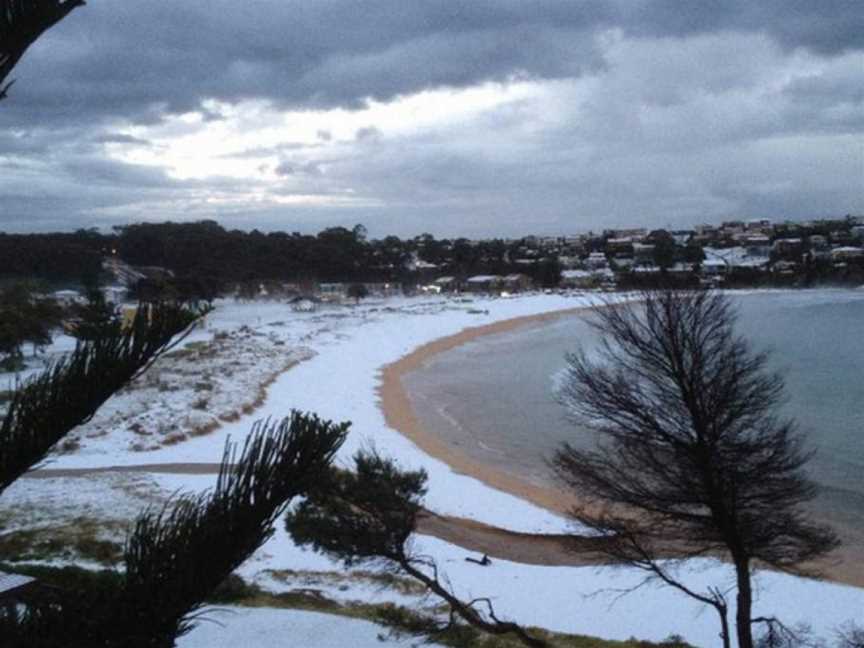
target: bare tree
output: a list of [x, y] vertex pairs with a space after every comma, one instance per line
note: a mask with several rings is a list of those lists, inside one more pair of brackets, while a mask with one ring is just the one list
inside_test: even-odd
[[6, 82], [7, 78], [28, 48], [46, 31], [64, 18], [76, 8], [85, 5], [85, 0], [0, 0], [0, 100], [5, 98], [14, 80]]
[[859, 625], [857, 622], [852, 621], [845, 624], [837, 631], [838, 648], [864, 648], [864, 626]]
[[783, 379], [767, 371], [765, 354], [754, 352], [733, 330], [736, 315], [727, 297], [713, 291], [663, 291], [645, 293], [641, 303], [594, 309], [591, 325], [605, 337], [593, 359], [583, 350], [568, 356], [567, 378], [560, 397], [577, 422], [594, 430], [599, 440], [595, 449], [584, 450], [565, 443], [552, 462], [559, 478], [580, 498], [572, 518], [605, 536], [604, 552], [614, 561], [646, 570], [648, 579], [657, 579], [712, 607], [719, 615], [724, 646], [731, 646], [726, 593], [717, 587], [701, 592], [688, 587], [670, 567], [669, 557], [723, 556], [731, 560], [736, 574], [737, 608], [735, 623], [740, 648], [753, 647], [751, 570], [759, 564], [794, 573], [812, 573], [803, 567], [835, 548], [838, 542], [832, 531], [809, 521], [801, 508], [816, 492], [802, 470], [809, 458], [791, 420], [782, 420], [773, 413], [782, 395]]
[[412, 548], [410, 540], [416, 528], [427, 477], [424, 471], [402, 471], [391, 461], [372, 453], [361, 452], [354, 456], [355, 473], [331, 468], [329, 476], [307, 494], [307, 498], [286, 517], [286, 527], [297, 545], [310, 547], [344, 562], [348, 566], [362, 563], [377, 564], [385, 568], [403, 572], [421, 583], [431, 592], [442, 599], [450, 607], [450, 623], [432, 630], [439, 632], [453, 624], [457, 617], [483, 632], [495, 635], [512, 634], [530, 648], [542, 648], [547, 642], [530, 634], [519, 624], [497, 618], [490, 599], [482, 598], [466, 601], [459, 598], [448, 585], [432, 557], [417, 554]]

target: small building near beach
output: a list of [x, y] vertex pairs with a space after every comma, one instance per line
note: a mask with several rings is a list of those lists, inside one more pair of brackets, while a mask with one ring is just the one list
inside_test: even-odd
[[436, 279], [432, 282], [432, 286], [436, 287], [438, 292], [458, 292], [461, 286], [456, 277], [452, 276], [443, 276]]
[[508, 291], [513, 292], [521, 292], [533, 289], [533, 280], [528, 275], [521, 273], [513, 273], [506, 275], [503, 279], [503, 288]]
[[502, 289], [504, 282], [502, 277], [498, 275], [476, 275], [466, 279], [466, 288], [469, 292], [480, 293], [490, 293]]

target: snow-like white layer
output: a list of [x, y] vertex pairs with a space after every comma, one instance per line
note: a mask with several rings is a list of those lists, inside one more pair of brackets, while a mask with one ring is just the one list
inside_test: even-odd
[[[428, 536], [418, 536], [413, 540], [415, 552], [433, 557], [457, 593], [464, 598], [490, 597], [499, 617], [563, 632], [623, 640], [633, 637], [660, 642], [671, 634], [680, 634], [693, 645], [708, 647], [719, 645], [719, 624], [714, 611], [667, 587], [647, 585], [623, 596], [622, 591], [636, 588], [644, 579], [641, 571], [614, 568], [533, 566], [496, 559], [486, 568], [464, 560], [471, 553], [462, 548]], [[754, 616], [775, 616], [791, 627], [801, 622], [811, 625], [815, 637], [830, 638], [843, 623], [860, 618], [864, 607], [864, 593], [862, 589], [804, 579], [778, 573], [758, 572], [754, 583], [755, 593]], [[273, 537], [238, 571], [242, 577], [276, 593], [304, 585], [298, 582], [280, 583], [267, 577], [267, 569], [351, 573], [329, 558], [296, 547], [279, 524]], [[366, 583], [348, 580], [332, 584], [316, 582], [313, 586], [329, 598], [342, 601], [363, 600], [428, 608], [436, 603], [435, 598], [414, 598], [389, 590], [377, 589]], [[708, 559], [693, 561], [679, 574], [691, 588], [703, 590], [710, 585], [726, 589], [734, 584], [734, 575], [727, 565]], [[734, 599], [729, 614], [734, 621]]]
[[[465, 550], [434, 538], [420, 536], [417, 540], [416, 550], [436, 557], [440, 566], [449, 576], [457, 593], [465, 597], [487, 596], [492, 598], [498, 614], [528, 625], [535, 625], [553, 630], [622, 640], [632, 637], [659, 642], [675, 632], [694, 645], [708, 647], [720, 645], [717, 613], [668, 587], [646, 586], [621, 597], [621, 591], [636, 587], [642, 580], [643, 573], [631, 569], [532, 566], [495, 559], [490, 567], [481, 567], [465, 561]], [[790, 626], [802, 622], [810, 623], [816, 636], [830, 637], [838, 626], [852, 619], [860, 619], [864, 608], [864, 590], [808, 580], [776, 573], [760, 572], [756, 581], [754, 616], [775, 616]], [[734, 584], [734, 577], [728, 566], [709, 560], [692, 561], [682, 576], [690, 587], [703, 589], [709, 585], [727, 587]], [[734, 600], [730, 610], [730, 621], [734, 620]]]
[[[267, 333], [275, 331], [289, 343], [311, 347], [318, 355], [288, 371], [272, 385], [264, 405], [256, 412], [211, 434], [148, 453], [128, 453], [108, 436], [74, 454], [57, 457], [51, 468], [178, 462], [218, 462], [227, 436], [241, 441], [257, 418], [285, 416], [291, 408], [313, 411], [326, 418], [353, 421], [352, 431], [338, 458], [346, 464], [357, 449], [370, 444], [408, 468], [424, 467], [431, 477], [427, 506], [439, 512], [458, 515], [517, 530], [552, 532], [567, 527], [563, 519], [514, 497], [489, 488], [470, 477], [454, 474], [446, 465], [423, 454], [415, 445], [387, 426], [377, 402], [380, 368], [427, 342], [472, 326], [590, 303], [596, 296], [533, 295], [510, 299], [477, 299], [468, 304], [444, 299], [396, 300], [310, 314], [296, 314], [281, 304], [222, 305], [204, 328], [194, 333], [192, 339], [206, 339], [217, 331], [247, 325]], [[635, 637], [658, 640], [677, 632], [698, 646], [718, 645], [715, 615], [667, 588], [643, 588], [613, 603], [614, 595], [589, 596], [599, 590], [630, 588], [641, 580], [641, 573], [625, 570], [530, 566], [497, 560], [487, 569], [465, 562], [466, 550], [431, 538], [420, 537], [417, 547], [437, 558], [459, 592], [492, 597], [501, 615], [556, 630], [617, 638]], [[756, 613], [779, 616], [785, 623], [808, 622], [824, 637], [843, 621], [862, 617], [864, 590], [767, 573], [760, 575]], [[268, 570], [339, 571], [340, 565], [295, 547], [281, 529], [239, 572], [266, 587], [278, 589], [281, 583], [267, 577]], [[249, 646], [271, 645], [273, 637], [290, 636], [270, 630], [309, 613], [253, 610], [230, 630], [204, 626], [183, 641], [203, 641], [182, 646], [213, 645], [211, 636], [230, 637]], [[215, 476], [150, 475], [163, 495], [179, 489], [200, 490], [213, 484]], [[343, 584], [321, 588], [334, 597], [406, 602], [398, 593], [371, 593], [368, 584]], [[705, 561], [691, 565], [692, 584], [732, 584], [728, 567]], [[327, 646], [328, 635], [310, 630], [309, 639], [296, 645]], [[359, 630], [347, 644], [341, 634], [333, 645], [365, 645]], [[335, 629], [343, 624], [326, 617], [325, 624]], [[103, 499], [102, 505], [109, 508], [117, 495]], [[370, 624], [370, 639], [380, 631]]]
[[[206, 619], [187, 635], [177, 641], [178, 648], [219, 648], [287, 646], [308, 646], [318, 648], [380, 648], [384, 646], [396, 648], [414, 648], [418, 643], [418, 639], [410, 637], [387, 640], [385, 644], [380, 637], [387, 633], [382, 627], [368, 621], [305, 611], [259, 608], [222, 607], [217, 611], [208, 611]], [[425, 644], [433, 647], [438, 644]]]
[[513, 530], [546, 532], [561, 531], [567, 524], [562, 518], [510, 495], [489, 488], [474, 478], [455, 474], [447, 465], [422, 453], [413, 443], [386, 425], [376, 391], [380, 381], [380, 369], [427, 342], [456, 333], [465, 328], [528, 315], [583, 306], [597, 301], [597, 296], [533, 295], [510, 299], [477, 298], [469, 303], [453, 300], [392, 300], [382, 304], [318, 314], [297, 314], [280, 304], [249, 305], [225, 304], [211, 316], [206, 330], [213, 331], [245, 325], [282, 333], [288, 341], [311, 347], [318, 355], [285, 373], [271, 385], [264, 405], [252, 414], [223, 426], [214, 433], [154, 451], [130, 453], [110, 436], [92, 440], [79, 452], [56, 457], [51, 468], [186, 462], [218, 462], [226, 438], [238, 440], [247, 435], [254, 420], [270, 416], [280, 418], [294, 409], [314, 412], [327, 419], [352, 422], [351, 432], [337, 459], [346, 463], [359, 448], [372, 446], [409, 468], [423, 467], [430, 474], [427, 507], [442, 513], [471, 518]]

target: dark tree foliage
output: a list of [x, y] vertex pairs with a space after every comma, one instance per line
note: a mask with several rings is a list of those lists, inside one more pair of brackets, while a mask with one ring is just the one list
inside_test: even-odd
[[52, 330], [61, 324], [62, 310], [54, 300], [38, 293], [33, 282], [16, 282], [0, 290], [0, 353], [8, 356], [3, 360], [8, 369], [13, 369], [22, 355], [22, 344], [31, 343], [36, 348], [50, 344], [52, 337]]
[[122, 319], [115, 304], [108, 302], [104, 294], [95, 284], [87, 288], [87, 303], [75, 309], [76, 319], [72, 328], [72, 333], [77, 339], [91, 341], [115, 335], [122, 328]]
[[46, 31], [68, 15], [74, 9], [85, 4], [84, 0], [0, 0], [0, 100], [6, 98], [8, 90], [14, 81], [6, 81], [12, 70], [29, 47]]
[[489, 599], [461, 600], [448, 588], [439, 576], [436, 564], [431, 558], [415, 554], [410, 547], [410, 539], [416, 528], [426, 490], [427, 474], [423, 471], [402, 471], [390, 460], [384, 459], [373, 453], [361, 452], [354, 456], [355, 472], [332, 469], [325, 480], [307, 494], [307, 499], [286, 516], [286, 527], [296, 544], [312, 548], [344, 562], [346, 566], [366, 563], [405, 573], [420, 582], [449, 605], [452, 624], [457, 617], [480, 630], [495, 635], [512, 634], [525, 644], [532, 647], [546, 646], [545, 642], [529, 634], [518, 624], [497, 618]]
[[360, 283], [354, 283], [349, 286], [347, 290], [347, 296], [354, 299], [358, 304], [360, 300], [368, 296], [369, 292], [367, 288], [364, 284]]
[[257, 422], [238, 455], [236, 445], [227, 444], [215, 488], [200, 495], [183, 495], [159, 509], [147, 510], [138, 518], [125, 546], [125, 570], [111, 583], [81, 591], [69, 592], [49, 604], [32, 606], [22, 615], [0, 613], [0, 629], [12, 643], [3, 645], [54, 648], [61, 646], [101, 646], [137, 648], [170, 648], [176, 639], [193, 628], [203, 602], [230, 574], [271, 536], [275, 519], [282, 514], [290, 500], [310, 488], [328, 468], [347, 431], [348, 423], [337, 424], [295, 411], [284, 420]]
[[676, 251], [676, 246], [674, 238], [668, 231], [660, 229], [650, 232], [647, 238], [647, 242], [654, 245], [653, 258], [654, 264], [664, 271], [671, 267], [675, 263]]
[[834, 549], [838, 540], [830, 530], [810, 522], [801, 507], [816, 494], [803, 469], [809, 458], [792, 423], [773, 414], [782, 394], [783, 380], [766, 369], [766, 355], [754, 352], [733, 330], [736, 315], [727, 297], [710, 291], [665, 291], [644, 293], [643, 303], [595, 309], [592, 325], [604, 336], [596, 361], [582, 351], [568, 356], [568, 375], [561, 397], [579, 422], [596, 430], [600, 441], [596, 449], [586, 450], [565, 444], [553, 461], [560, 479], [575, 492], [583, 504], [573, 510], [573, 518], [606, 537], [605, 550], [613, 560], [646, 570], [650, 578], [656, 578], [715, 608], [721, 619], [724, 645], [731, 645], [725, 594], [717, 587], [701, 593], [687, 588], [660, 557], [727, 556], [735, 567], [737, 591], [736, 627], [739, 647], [753, 647], [751, 569], [760, 564], [787, 571], [804, 572], [804, 565]]
[[0, 276], [16, 279], [27, 278], [36, 278], [52, 282], [63, 282], [76, 281], [84, 275], [96, 276], [101, 272], [101, 257], [110, 251], [114, 238], [82, 231], [71, 234], [0, 234]]
[[190, 326], [204, 311], [194, 312], [172, 304], [157, 304], [139, 307], [131, 328], [106, 337], [80, 343], [73, 352], [55, 363], [44, 372], [28, 380], [15, 391], [0, 425], [0, 493], [45, 456], [49, 449], [73, 428], [88, 421], [108, 398], [139, 375], [172, 345], [172, 340]]
[[336, 424], [296, 412], [281, 421], [257, 423], [238, 457], [232, 445], [226, 447], [215, 489], [201, 496], [184, 498], [161, 510], [151, 510], [140, 516], [126, 546], [125, 612], [130, 626], [164, 639], [166, 644], [191, 629], [189, 613], [272, 535], [274, 522], [293, 498], [313, 486], [326, 470], [345, 437], [349, 423]]
[[531, 273], [534, 280], [537, 284], [545, 288], [555, 288], [560, 284], [562, 267], [557, 258], [545, 258], [534, 266]]

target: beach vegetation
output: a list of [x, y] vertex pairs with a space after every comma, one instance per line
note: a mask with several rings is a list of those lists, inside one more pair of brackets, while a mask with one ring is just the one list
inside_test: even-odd
[[95, 340], [113, 334], [122, 328], [122, 318], [117, 306], [107, 300], [104, 294], [95, 283], [86, 284], [86, 303], [75, 309], [76, 320], [71, 328], [72, 334], [77, 338], [83, 340]]
[[[604, 539], [601, 550], [612, 562], [645, 570], [646, 580], [660, 581], [713, 608], [718, 614], [724, 647], [732, 646], [727, 596], [735, 591], [737, 646], [754, 647], [754, 625], [771, 632], [780, 627], [777, 618], [753, 618], [753, 569], [763, 566], [807, 576], [816, 573], [814, 562], [838, 546], [834, 532], [811, 521], [802, 507], [815, 496], [815, 486], [804, 472], [810, 456], [793, 422], [776, 414], [783, 395], [783, 378], [766, 370], [766, 355], [754, 351], [734, 330], [736, 315], [727, 296], [717, 292], [665, 290], [645, 293], [641, 302], [594, 309], [591, 324], [603, 337], [598, 351], [571, 353], [560, 397], [578, 424], [593, 431], [598, 442], [591, 449], [565, 443], [552, 462], [559, 479], [579, 498], [571, 513], [574, 520]], [[685, 558], [721, 557], [733, 563], [736, 584], [730, 591], [720, 585], [699, 589], [690, 586], [677, 568]]]
[[422, 499], [426, 492], [427, 474], [423, 471], [403, 471], [392, 461], [369, 451], [360, 451], [354, 457], [354, 471], [333, 468], [308, 492], [306, 498], [286, 515], [286, 527], [296, 545], [309, 547], [349, 566], [360, 565], [374, 565], [381, 569], [400, 572], [416, 580], [447, 605], [446, 621], [440, 618], [424, 621], [422, 634], [435, 636], [448, 630], [472, 633], [476, 631], [496, 637], [508, 636], [532, 648], [546, 646], [547, 642], [518, 624], [498, 617], [489, 598], [462, 599], [456, 594], [432, 557], [417, 553], [412, 547], [411, 539], [422, 511]]
[[0, 290], [0, 360], [0, 369], [7, 371], [17, 370], [23, 368], [23, 344], [28, 343], [32, 344], [34, 356], [38, 349], [51, 343], [53, 330], [60, 324], [62, 317], [62, 310], [55, 300], [43, 295], [37, 282], [20, 281], [9, 284]]
[[[273, 533], [273, 523], [293, 498], [310, 487], [328, 467], [347, 432], [348, 423], [337, 424], [295, 411], [283, 420], [256, 423], [242, 448], [227, 443], [214, 489], [198, 495], [177, 495], [164, 505], [146, 509], [135, 519], [122, 547], [101, 538], [101, 529], [81, 524], [76, 537], [50, 541], [18, 533], [2, 534], [10, 559], [50, 559], [69, 548], [76, 554], [111, 564], [119, 559], [124, 568], [113, 577], [85, 580], [72, 587], [53, 587], [25, 605], [0, 608], [0, 632], [4, 646], [48, 647], [82, 645], [169, 647], [193, 626], [201, 607], [227, 577]], [[47, 370], [22, 383], [11, 395], [0, 425], [0, 493], [36, 464], [75, 427], [89, 420], [107, 399], [134, 380], [183, 339], [193, 325], [208, 309], [191, 310], [176, 304], [158, 304], [138, 309], [131, 326], [124, 330], [111, 327], [94, 340], [80, 341], [74, 352], [52, 364]]]
[[369, 294], [368, 288], [362, 283], [354, 283], [349, 285], [347, 289], [347, 297], [354, 299], [357, 304], [360, 300], [368, 296]]

